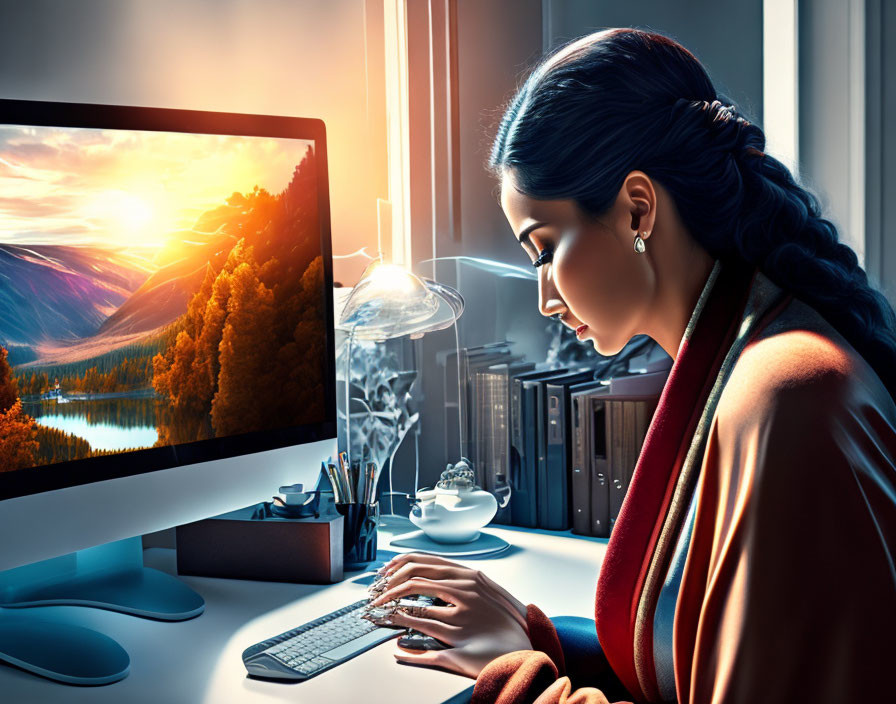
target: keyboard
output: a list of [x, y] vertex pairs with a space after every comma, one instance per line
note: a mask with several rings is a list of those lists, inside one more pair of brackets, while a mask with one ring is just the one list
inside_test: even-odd
[[350, 659], [389, 639], [403, 634], [407, 629], [380, 627], [359, 616], [370, 600], [366, 598], [248, 648], [242, 654], [244, 665], [250, 675], [266, 678], [293, 680], [303, 680], [308, 679]]

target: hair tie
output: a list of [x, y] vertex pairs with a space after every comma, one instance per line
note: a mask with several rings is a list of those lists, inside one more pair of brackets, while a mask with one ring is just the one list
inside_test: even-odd
[[733, 105], [726, 105], [717, 99], [710, 101], [700, 101], [690, 103], [699, 111], [706, 115], [708, 126], [712, 128], [722, 128], [732, 121], [739, 126], [752, 124], [743, 117], [737, 114], [737, 108]]
[[[751, 124], [748, 120], [737, 114], [737, 108], [733, 105], [727, 105], [716, 99], [711, 101], [679, 99], [675, 105], [679, 110], [699, 113], [703, 119], [704, 126], [714, 134], [724, 141], [733, 154], [738, 151], [741, 130]], [[764, 156], [763, 152], [750, 147], [746, 152], [751, 156]]]

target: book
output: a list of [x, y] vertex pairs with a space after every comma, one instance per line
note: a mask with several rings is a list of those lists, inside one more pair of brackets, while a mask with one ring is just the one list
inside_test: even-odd
[[571, 524], [571, 512], [569, 499], [571, 475], [571, 438], [569, 386], [575, 384], [593, 380], [593, 372], [590, 368], [556, 376], [548, 377], [541, 380], [538, 392], [540, 396], [537, 402], [542, 415], [540, 426], [542, 442], [539, 449], [539, 464], [536, 501], [538, 516], [538, 527], [550, 530], [568, 530]]
[[624, 474], [623, 439], [623, 401], [615, 399], [606, 399], [605, 404], [607, 415], [609, 447], [609, 490], [610, 494], [609, 507], [609, 528], [611, 533], [620, 509], [626, 488]]
[[608, 430], [610, 426], [608, 419], [606, 401], [597, 394], [590, 397], [590, 433], [591, 477], [590, 481], [591, 499], [591, 536], [608, 538], [610, 533], [610, 510], [609, 503], [610, 491], [609, 486], [610, 478], [609, 461]]
[[478, 486], [485, 488], [486, 484], [485, 467], [480, 440], [487, 422], [483, 416], [484, 398], [480, 376], [478, 372], [482, 369], [510, 358], [511, 354], [508, 341], [470, 348], [463, 348], [460, 355], [461, 397], [461, 405], [464, 433], [461, 445], [462, 456], [467, 458], [472, 463]]
[[622, 401], [622, 446], [623, 450], [621, 475], [623, 483], [623, 500], [627, 493], [633, 471], [638, 458], [638, 452], [640, 448], [638, 433], [638, 429], [636, 425], [636, 407], [643, 404], [642, 402], [630, 401]]
[[514, 375], [509, 379], [510, 401], [510, 426], [508, 468], [508, 479], [511, 486], [510, 517], [507, 522], [514, 525], [513, 513], [514, 505], [521, 501], [518, 491], [521, 475], [521, 466], [524, 452], [522, 438], [521, 384], [518, 380], [519, 375]]
[[[480, 462], [484, 462], [484, 471], [486, 484], [483, 488], [497, 495], [503, 487], [511, 490], [510, 503], [513, 499], [512, 486], [508, 486], [510, 482], [510, 428], [511, 424], [510, 383], [511, 376], [532, 370], [536, 367], [533, 362], [518, 361], [493, 365], [481, 372], [484, 395], [482, 409], [487, 421], [481, 428], [483, 434], [480, 452]], [[509, 503], [501, 509], [500, 505], [492, 522], [500, 524], [511, 524], [511, 507]]]
[[591, 401], [595, 392], [599, 393], [606, 387], [599, 381], [591, 381], [569, 387], [571, 411], [571, 450], [572, 454], [570, 472], [570, 502], [572, 533], [591, 536], [591, 429], [592, 423], [591, 410]]
[[511, 463], [511, 486], [513, 494], [511, 501], [511, 519], [512, 525], [537, 528], [537, 492], [538, 444], [537, 440], [539, 416], [537, 412], [536, 388], [538, 384], [538, 379], [568, 371], [565, 367], [551, 370], [538, 370], [518, 375], [513, 379], [514, 403], [512, 410], [518, 420], [511, 422], [517, 429]]
[[460, 394], [458, 370], [458, 354], [456, 350], [447, 350], [437, 355], [437, 361], [441, 364], [443, 372], [443, 386], [445, 417], [443, 431], [443, 440], [446, 456], [446, 462], [451, 457], [455, 463], [462, 452], [460, 428], [461, 421], [460, 410]]
[[666, 369], [661, 371], [635, 374], [610, 379], [609, 390], [610, 395], [660, 395], [668, 378], [670, 370]]
[[499, 483], [506, 481], [506, 461], [499, 445], [506, 440], [506, 410], [507, 402], [502, 391], [503, 382], [500, 367], [505, 367], [505, 375], [508, 363], [519, 363], [520, 355], [510, 355], [505, 362], [480, 366], [476, 368], [473, 381], [475, 398], [473, 414], [475, 421], [473, 444], [475, 456], [471, 458], [478, 469], [478, 475], [482, 477], [481, 487], [493, 493]]
[[630, 395], [615, 395], [608, 391], [602, 398], [604, 404], [608, 451], [607, 468], [609, 472], [609, 528], [611, 532], [622, 506], [638, 462], [645, 437], [658, 401], [658, 396]]
[[507, 342], [497, 342], [484, 345], [460, 349], [457, 361], [458, 387], [459, 399], [459, 411], [462, 417], [462, 427], [461, 454], [472, 461], [473, 415], [473, 407], [472, 397], [473, 381], [470, 376], [478, 366], [497, 363], [510, 354]]

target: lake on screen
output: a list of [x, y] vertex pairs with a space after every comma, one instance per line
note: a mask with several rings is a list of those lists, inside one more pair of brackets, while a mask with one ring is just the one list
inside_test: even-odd
[[117, 398], [108, 400], [72, 401], [65, 403], [47, 401], [23, 403], [23, 410], [35, 419], [38, 424], [77, 436], [87, 441], [93, 450], [122, 451], [153, 446], [158, 439], [156, 416], [156, 401], [151, 398]]

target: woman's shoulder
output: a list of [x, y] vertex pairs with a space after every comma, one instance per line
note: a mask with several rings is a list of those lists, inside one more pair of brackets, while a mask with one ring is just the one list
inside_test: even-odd
[[802, 412], [808, 419], [824, 414], [828, 416], [838, 408], [852, 413], [859, 406], [875, 408], [896, 427], [896, 405], [883, 383], [868, 363], [843, 336], [813, 308], [795, 297], [771, 320], [759, 332], [743, 350], [736, 361], [719, 402], [718, 412], [720, 417], [750, 422], [767, 419], [771, 413], [782, 410]]

